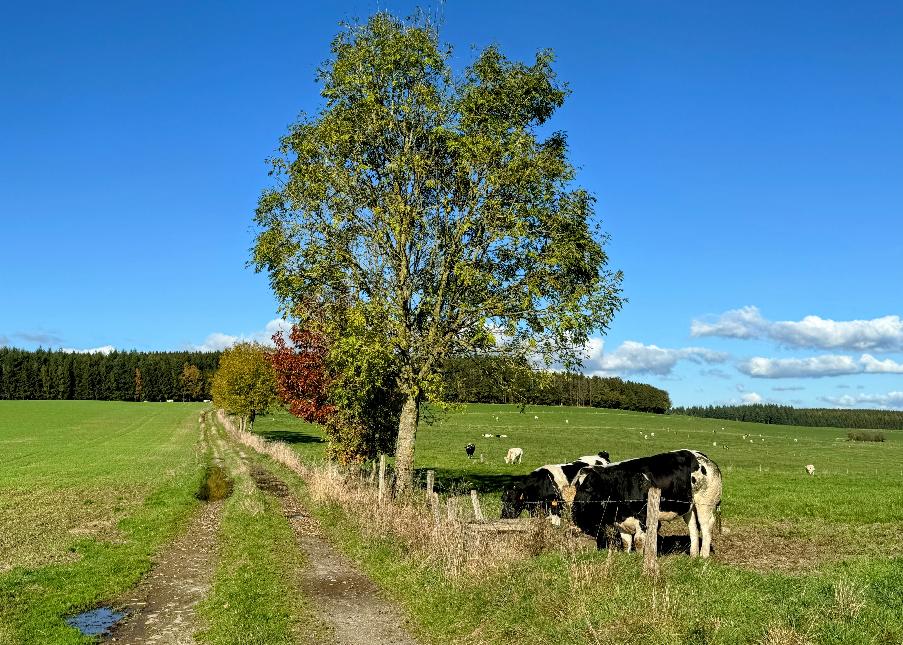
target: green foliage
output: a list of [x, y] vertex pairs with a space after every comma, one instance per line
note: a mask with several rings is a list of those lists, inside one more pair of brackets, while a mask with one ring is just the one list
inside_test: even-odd
[[372, 339], [362, 317], [352, 308], [345, 312], [346, 316], [341, 332], [330, 347], [327, 360], [332, 377], [328, 389], [329, 399], [337, 411], [324, 426], [329, 443], [328, 456], [345, 464], [375, 457], [380, 453], [389, 453], [394, 450], [402, 401], [402, 397], [396, 385], [398, 374], [398, 362], [389, 347]]
[[539, 52], [531, 65], [509, 60], [495, 47], [486, 48], [458, 79], [449, 66], [450, 49], [441, 43], [435, 27], [421, 20], [404, 21], [380, 12], [364, 24], [349, 25], [332, 41], [332, 56], [319, 71], [324, 106], [315, 117], [303, 117], [281, 141], [280, 152], [271, 165], [278, 187], [264, 191], [255, 214], [260, 230], [252, 253], [256, 269], [268, 272], [272, 287], [286, 309], [303, 320], [316, 316], [328, 328], [336, 310], [353, 309], [360, 318], [360, 338], [396, 359], [398, 387], [408, 399], [400, 423], [398, 447], [402, 487], [408, 484], [420, 401], [438, 386], [437, 376], [445, 359], [487, 349], [515, 357], [533, 356], [574, 366], [590, 333], [604, 331], [621, 305], [621, 274], [607, 269], [606, 240], [595, 217], [593, 196], [573, 184], [576, 172], [568, 160], [564, 133], [547, 133], [546, 123], [564, 101], [568, 89], [554, 77], [552, 52]]
[[821, 427], [897, 429], [903, 429], [903, 411], [854, 409], [814, 408], [794, 408], [789, 406], [770, 404], [749, 404], [751, 405], [677, 407], [672, 410], [672, 414], [771, 424], [782, 424]]
[[267, 349], [258, 344], [245, 342], [237, 344], [223, 352], [218, 369], [213, 378], [212, 393], [214, 405], [253, 423], [255, 416], [264, 413], [277, 401], [276, 388], [276, 377], [267, 355]]
[[[108, 354], [87, 354], [39, 349], [34, 351], [0, 346], [0, 399], [83, 399], [127, 401], [140, 400], [156, 401], [179, 400], [199, 401], [210, 397], [209, 382], [218, 364], [220, 352], [126, 352], [114, 351]], [[186, 390], [185, 365], [198, 372]], [[136, 386], [140, 374], [140, 389]]]
[[885, 442], [885, 436], [882, 432], [862, 430], [857, 431], [851, 431], [847, 433], [848, 440], [853, 441], [876, 442]]

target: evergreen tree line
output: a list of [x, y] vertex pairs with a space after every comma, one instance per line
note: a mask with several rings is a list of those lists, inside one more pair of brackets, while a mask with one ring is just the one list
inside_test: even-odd
[[444, 371], [444, 398], [451, 402], [505, 403], [596, 407], [658, 413], [664, 413], [672, 406], [668, 392], [650, 385], [609, 377], [590, 376], [569, 372], [539, 372], [528, 368], [523, 364], [512, 363], [493, 357], [455, 359], [447, 362]]
[[87, 399], [132, 401], [201, 400], [210, 398], [210, 384], [219, 362], [220, 352], [140, 352], [136, 351], [87, 354], [45, 350], [28, 351], [14, 348], [0, 347], [0, 399]]
[[867, 409], [795, 408], [790, 406], [771, 404], [749, 404], [741, 405], [675, 407], [671, 410], [672, 414], [740, 421], [774, 424], [822, 427], [830, 427], [868, 429], [903, 429], [903, 412], [898, 411]]

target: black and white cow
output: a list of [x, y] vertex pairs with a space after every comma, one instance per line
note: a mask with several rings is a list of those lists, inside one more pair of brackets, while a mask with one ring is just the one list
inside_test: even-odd
[[594, 455], [583, 456], [572, 462], [561, 464], [549, 464], [536, 469], [527, 475], [519, 482], [505, 492], [502, 497], [501, 519], [510, 519], [518, 517], [526, 507], [531, 516], [548, 515], [559, 521], [562, 504], [566, 501], [564, 491], [581, 471], [587, 467], [603, 465], [609, 463], [609, 454], [604, 451]]
[[722, 488], [722, 478], [718, 466], [701, 452], [685, 449], [585, 468], [575, 478], [576, 491], [572, 505], [572, 516], [575, 524], [584, 532], [596, 537], [599, 548], [605, 547], [606, 528], [613, 525], [618, 531], [627, 550], [631, 549], [635, 538], [644, 539], [647, 494], [650, 486], [661, 489], [660, 518], [665, 522], [681, 516], [689, 527], [691, 556], [710, 556], [712, 534], [716, 520], [716, 510], [720, 503]]
[[465, 447], [465, 451], [468, 457], [468, 458], [472, 458], [475, 452], [476, 446], [472, 443], [468, 443]]

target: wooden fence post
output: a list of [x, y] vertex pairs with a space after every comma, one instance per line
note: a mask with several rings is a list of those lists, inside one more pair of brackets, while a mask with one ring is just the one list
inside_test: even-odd
[[432, 469], [427, 471], [426, 486], [426, 498], [428, 503], [432, 502], [433, 493], [435, 478], [435, 473]]
[[470, 494], [473, 507], [475, 518], [477, 522], [483, 522], [484, 518], [476, 490], [471, 490]]
[[433, 492], [429, 501], [432, 508], [433, 513], [436, 526], [440, 524], [440, 520], [439, 497], [438, 493]]
[[447, 519], [450, 521], [455, 521], [457, 518], [457, 502], [456, 498], [452, 497], [448, 497], [446, 502], [447, 512]]
[[661, 491], [659, 488], [653, 487], [648, 490], [647, 502], [646, 529], [644, 548], [644, 555], [643, 568], [644, 574], [654, 576], [658, 575], [657, 545]]
[[371, 462], [369, 480], [370, 484], [374, 484], [376, 480], [377, 470], [377, 465], [376, 461]]
[[379, 504], [384, 504], [386, 483], [386, 455], [381, 453], [379, 461], [379, 476], [378, 499]]

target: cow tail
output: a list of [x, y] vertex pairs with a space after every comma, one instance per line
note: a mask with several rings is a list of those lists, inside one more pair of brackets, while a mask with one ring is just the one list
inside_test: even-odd
[[715, 530], [718, 535], [722, 535], [722, 518], [721, 505], [720, 501], [716, 504], [715, 513], [715, 520], [716, 518], [715, 526]]

